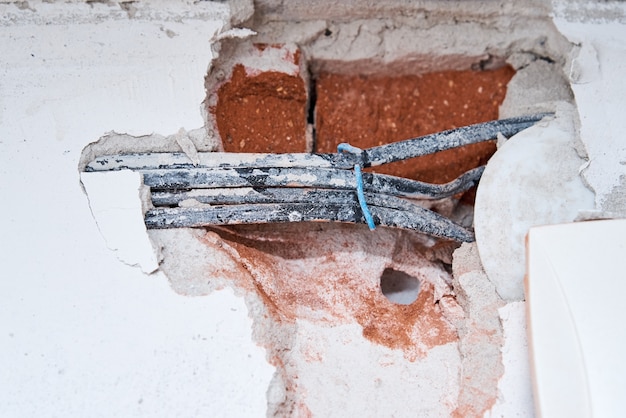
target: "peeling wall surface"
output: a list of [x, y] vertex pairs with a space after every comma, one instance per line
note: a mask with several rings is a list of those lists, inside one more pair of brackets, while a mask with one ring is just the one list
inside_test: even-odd
[[560, 31], [576, 46], [566, 68], [576, 98], [581, 123], [580, 134], [589, 155], [589, 165], [584, 169], [583, 176], [596, 195], [596, 211], [611, 216], [625, 217], [626, 199], [626, 140], [624, 134], [624, 123], [615, 113], [623, 104], [623, 99], [626, 95], [626, 84], [618, 82], [626, 70], [626, 46], [623, 41], [626, 36], [626, 6], [622, 3], [610, 3], [594, 8], [584, 2], [559, 2], [555, 8], [555, 23]]
[[[511, 2], [452, 1], [388, 2], [351, 9], [317, 0], [308, 4], [275, 0], [253, 2], [169, 1], [0, 1], [0, 264], [0, 416], [209, 416], [214, 417], [307, 416], [475, 416], [534, 416], [525, 326], [523, 238], [530, 225], [626, 214], [626, 120], [620, 114], [626, 91], [621, 75], [626, 71], [626, 5], [622, 2], [547, 1]], [[516, 185], [501, 196], [486, 191], [476, 204], [477, 242], [455, 249], [418, 234], [379, 228], [374, 235], [356, 225], [215, 228], [146, 231], [142, 222], [146, 191], [137, 172], [79, 173], [92, 155], [127, 147], [140, 151], [183, 151], [193, 160], [199, 152], [220, 150], [209, 113], [214, 104], [205, 89], [226, 75], [213, 68], [220, 53], [224, 63], [238, 39], [253, 35], [252, 27], [260, 44], [296, 42], [314, 70], [347, 74], [357, 66], [370, 75], [384, 67], [399, 74], [428, 69], [466, 70], [508, 64], [516, 71], [500, 110], [500, 117], [545, 110], [557, 111], [555, 117], [502, 145], [485, 172], [485, 191]], [[387, 273], [419, 278], [420, 292], [412, 304], [393, 304], [380, 292], [380, 280]], [[310, 74], [299, 66], [300, 49], [289, 70], [306, 82]], [[311, 142], [311, 127], [297, 126], [296, 131]], [[279, 46], [253, 52], [259, 55], [277, 53]], [[459, 33], [476, 33], [477, 39], [458, 37]], [[423, 37], [433, 40], [408, 48]], [[524, 172], [519, 182], [506, 179]], [[566, 155], [558, 166], [550, 162]], [[294, 25], [294, 18], [310, 16]]]

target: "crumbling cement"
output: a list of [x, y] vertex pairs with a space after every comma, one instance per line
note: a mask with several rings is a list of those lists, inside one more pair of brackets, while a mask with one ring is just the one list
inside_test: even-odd
[[483, 416], [486, 411], [492, 408], [496, 401], [498, 382], [504, 372], [501, 349], [504, 341], [498, 310], [505, 304], [497, 293], [494, 285], [489, 280], [482, 267], [476, 244], [466, 244], [455, 251], [453, 265], [454, 280], [453, 284], [457, 300], [464, 310], [465, 317], [456, 323], [460, 339], [459, 346], [462, 364], [460, 380], [461, 382], [458, 405], [454, 412], [454, 417]]
[[[529, 62], [521, 65], [507, 86], [507, 94], [504, 101], [500, 107], [500, 118], [506, 118], [520, 115], [555, 111], [557, 102], [574, 103], [574, 97], [565, 74], [560, 65], [531, 57], [526, 57], [533, 59]], [[516, 61], [514, 56], [512, 62]]]
[[313, 64], [313, 73], [321, 72], [375, 74], [414, 74], [442, 70], [463, 70], [473, 68], [487, 68], [500, 66], [511, 53], [522, 51], [559, 62], [568, 42], [556, 31], [548, 16], [550, 6], [543, 1], [520, 2], [508, 4], [474, 1], [437, 2], [433, 1], [406, 2], [396, 1], [375, 3], [359, 0], [340, 4], [321, 1], [307, 3], [306, 7], [286, 1], [264, 1], [257, 4], [257, 12], [249, 24], [258, 34], [254, 41], [271, 43], [298, 42], [307, 57]]

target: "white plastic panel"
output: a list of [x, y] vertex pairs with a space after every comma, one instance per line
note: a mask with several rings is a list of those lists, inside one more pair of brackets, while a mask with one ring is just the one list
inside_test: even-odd
[[626, 347], [626, 328], [623, 323], [624, 296], [626, 291], [626, 220], [611, 220], [539, 227], [530, 229], [528, 240], [528, 270], [526, 280], [526, 292], [529, 320], [529, 341], [534, 379], [535, 401], [538, 417], [612, 417], [623, 416], [623, 394], [626, 387], [626, 363], [622, 360]]

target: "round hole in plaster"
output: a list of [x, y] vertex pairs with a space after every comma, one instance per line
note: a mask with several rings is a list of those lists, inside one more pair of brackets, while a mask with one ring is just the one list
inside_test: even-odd
[[380, 279], [380, 286], [383, 294], [390, 302], [397, 304], [408, 305], [417, 300], [420, 288], [420, 283], [418, 279], [404, 272], [390, 268], [386, 268], [383, 272]]

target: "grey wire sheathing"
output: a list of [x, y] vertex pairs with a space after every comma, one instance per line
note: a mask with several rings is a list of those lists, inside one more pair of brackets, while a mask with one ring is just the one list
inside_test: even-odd
[[[212, 207], [170, 208], [156, 208], [148, 211], [145, 217], [146, 227], [154, 229], [189, 227], [200, 227], [214, 225], [232, 225], [243, 224], [322, 221], [358, 223], [366, 223], [357, 201], [351, 203], [335, 204], [282, 203], [218, 206]], [[447, 219], [431, 211], [418, 207], [411, 211], [401, 210], [375, 206], [371, 206], [371, 211], [377, 225], [407, 229], [446, 239], [462, 242], [470, 242], [474, 240], [474, 235], [469, 231]]]
[[[141, 170], [145, 184], [154, 190], [183, 189], [258, 187], [256, 188], [297, 187], [348, 189], [356, 189], [356, 183], [355, 176], [351, 171], [328, 168], [232, 168], [221, 169], [191, 168], [189, 169], [171, 169]], [[365, 191], [404, 197], [438, 199], [448, 197], [467, 190], [478, 182], [485, 167], [480, 167], [465, 173], [458, 178], [448, 183], [440, 185], [427, 183], [381, 174], [363, 173], [363, 183]]]
[[[303, 222], [320, 221], [364, 223], [365, 219], [357, 197], [355, 176], [352, 170], [357, 164], [363, 167], [376, 166], [494, 139], [500, 134], [509, 137], [529, 127], [550, 114], [546, 113], [482, 123], [367, 149], [358, 154], [343, 153], [329, 154], [267, 154], [199, 153], [197, 161], [193, 162], [183, 153], [154, 153], [99, 156], [86, 165], [85, 171], [112, 171], [128, 169], [141, 172], [145, 185], [150, 187], [154, 208], [145, 213], [145, 223], [148, 228], [169, 228], [280, 222]], [[445, 184], [433, 184], [381, 174], [363, 173], [362, 180], [366, 198], [376, 224], [412, 230], [438, 237], [463, 242], [474, 241], [473, 233], [440, 215], [401, 198], [434, 200], [446, 198], [465, 191], [477, 184], [485, 167], [478, 167]]]
[[383, 145], [364, 150], [365, 166], [376, 166], [434, 153], [450, 149], [495, 139], [499, 133], [507, 138], [533, 125], [544, 117], [552, 114], [549, 113], [539, 114], [492, 121], [454, 129], [420, 137]]
[[305, 168], [312, 167], [345, 169], [350, 170], [358, 163], [362, 163], [365, 168], [425, 155], [462, 146], [496, 139], [499, 132], [507, 138], [531, 126], [552, 113], [543, 113], [535, 115], [518, 117], [487, 122], [405, 140], [364, 150], [362, 155], [345, 153], [327, 154], [259, 154], [212, 152], [198, 153], [200, 164], [193, 164], [184, 153], [151, 153], [115, 155], [105, 155], [97, 157], [86, 166], [85, 171], [90, 172], [97, 171], [167, 169], [216, 168], [247, 168], [298, 167]]

